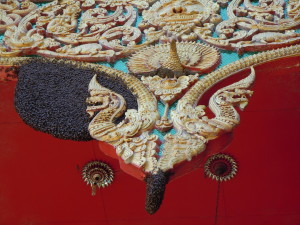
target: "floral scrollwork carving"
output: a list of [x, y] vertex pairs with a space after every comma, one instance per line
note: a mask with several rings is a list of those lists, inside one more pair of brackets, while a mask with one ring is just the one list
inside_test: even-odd
[[[300, 33], [295, 31], [300, 25], [299, 0], [291, 0], [286, 3], [282, 0], [260, 0], [255, 4], [249, 0], [190, 0], [186, 1], [180, 0], [161, 0], [155, 2], [151, 0], [87, 0], [77, 1], [73, 0], [53, 1], [38, 8], [36, 4], [30, 1], [7, 0], [0, 3], [0, 33], [5, 32], [3, 42], [0, 47], [0, 56], [6, 57], [28, 55], [38, 55], [49, 57], [65, 58], [82, 61], [105, 61], [112, 62], [118, 59], [131, 55], [144, 47], [157, 42], [165, 43], [170, 41], [170, 36], [179, 41], [191, 41], [200, 40], [213, 46], [227, 50], [236, 51], [240, 54], [250, 51], [263, 51], [300, 43]], [[227, 6], [226, 11], [228, 19], [223, 21], [220, 12], [220, 7]], [[142, 14], [142, 21], [137, 25], [138, 12]]]
[[168, 38], [166, 37], [172, 36], [179, 40], [191, 41], [197, 39], [197, 35], [193, 32], [193, 28], [201, 26], [209, 21], [213, 23], [217, 23], [222, 20], [220, 15], [218, 15], [219, 5], [209, 0], [199, 1], [201, 0], [190, 0], [186, 1], [180, 0], [170, 0], [164, 1], [162, 0], [155, 3], [147, 10], [143, 11], [143, 22], [138, 26], [145, 31], [146, 35], [146, 39], [153, 37], [155, 33], [161, 34], [157, 37], [163, 42], [167, 42]]
[[37, 8], [35, 4], [28, 0], [22, 1], [21, 2], [16, 0], [4, 0], [6, 1], [1, 1], [0, 6], [0, 33], [4, 33], [9, 27], [16, 25], [18, 25], [22, 18], [22, 17], [26, 15]]
[[[232, 0], [228, 6], [227, 9], [228, 20], [226, 20], [217, 25], [216, 28], [211, 31], [208, 27], [198, 27], [195, 32], [201, 40], [223, 49], [236, 51], [241, 54], [246, 51], [262, 51], [290, 45], [300, 43], [300, 34], [295, 32], [295, 29], [299, 27], [300, 23], [300, 19], [299, 15], [300, 10], [298, 1], [289, 1], [286, 6], [285, 1], [279, 0], [270, 1], [268, 0], [259, 0], [257, 5], [252, 4], [250, 0]], [[287, 9], [287, 14], [285, 17], [285, 6]], [[217, 37], [213, 35], [215, 30]]]
[[[3, 30], [9, 27], [4, 36], [3, 44], [0, 53], [1, 56], [9, 56], [13, 51], [14, 55], [40, 55], [46, 57], [66, 58], [75, 60], [95, 62], [96, 61], [112, 61], [129, 55], [154, 41], [150, 41], [140, 44], [142, 33], [135, 25], [137, 18], [138, 12], [148, 8], [151, 1], [115, 0], [86, 0], [82, 1], [68, 0], [60, 1], [56, 0], [52, 2], [30, 11], [22, 20], [17, 14], [7, 15], [1, 11], [0, 15], [5, 24], [5, 28], [0, 28]], [[21, 5], [26, 5], [24, 1]], [[36, 7], [32, 2], [27, 4], [32, 4]]]

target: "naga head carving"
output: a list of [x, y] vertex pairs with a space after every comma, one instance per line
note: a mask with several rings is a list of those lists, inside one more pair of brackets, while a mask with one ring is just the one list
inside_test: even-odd
[[[144, 74], [145, 76], [140, 81], [136, 76], [103, 66], [76, 62], [43, 59], [37, 60], [27, 59], [21, 65], [16, 93], [16, 107], [23, 120], [34, 128], [64, 139], [82, 140], [89, 140], [89, 137], [100, 141], [99, 146], [104, 142], [110, 144], [100, 148], [104, 153], [118, 159], [123, 170], [137, 178], [147, 182], [146, 210], [151, 214], [157, 211], [163, 199], [163, 195], [167, 182], [188, 171], [182, 172], [183, 167], [199, 157], [203, 159], [207, 143], [230, 131], [239, 123], [239, 116], [234, 106], [244, 108], [253, 92], [247, 90], [254, 80], [254, 69], [248, 77], [238, 82], [218, 90], [211, 96], [208, 106], [197, 104], [203, 93], [224, 77], [223, 73], [210, 74], [199, 80], [197, 72], [206, 71], [214, 68], [219, 60], [214, 48], [209, 52], [209, 47], [190, 43], [176, 43], [178, 52], [174, 52], [181, 66], [185, 68], [184, 73], [194, 70], [194, 74], [185, 74], [170, 78]], [[155, 72], [164, 62], [160, 57], [168, 59], [164, 54], [170, 55], [168, 50], [173, 45], [163, 44], [157, 51], [156, 46], [147, 49], [156, 56], [151, 62], [159, 62], [158, 67], [152, 67]], [[194, 49], [197, 55], [201, 55], [201, 60], [192, 59], [191, 54], [181, 54], [179, 49]], [[131, 71], [140, 71], [138, 67], [130, 59], [128, 65]], [[158, 85], [168, 80], [175, 85], [162, 86]], [[82, 135], [86, 128], [88, 135], [83, 139]], [[150, 54], [142, 50], [140, 54], [146, 56]], [[51, 123], [44, 123], [50, 119], [47, 115], [51, 115]], [[187, 66], [182, 60], [186, 62], [195, 62]], [[149, 62], [139, 57], [140, 62]], [[160, 104], [158, 109], [158, 98], [164, 105]], [[163, 131], [161, 138], [156, 134]], [[190, 55], [190, 60], [185, 59], [186, 55]], [[132, 60], [140, 55], [132, 55]], [[177, 102], [176, 107], [172, 106], [173, 102]], [[39, 78], [39, 82], [30, 82]], [[49, 106], [45, 114], [45, 105]], [[148, 68], [141, 63], [141, 68]], [[37, 94], [40, 100], [36, 101]]]
[[[89, 117], [93, 117], [95, 112], [98, 111], [102, 111], [102, 118], [106, 121], [112, 121], [113, 119], [118, 117], [123, 114], [126, 108], [126, 103], [124, 98], [120, 95], [106, 88], [105, 88], [98, 83], [96, 79], [98, 75], [95, 75], [89, 84], [89, 90], [90, 96], [91, 97], [87, 98], [86, 103], [91, 105], [87, 107], [87, 113], [91, 116]], [[103, 111], [106, 111], [105, 116], [104, 115]]]
[[[162, 201], [165, 187], [169, 180], [173, 178], [178, 168], [200, 155], [205, 149], [208, 142], [219, 137], [224, 133], [229, 132], [239, 123], [240, 117], [234, 106], [239, 106], [242, 110], [247, 104], [253, 92], [246, 90], [254, 83], [255, 73], [253, 67], [249, 76], [235, 83], [220, 89], [211, 96], [208, 107], [197, 104], [202, 94], [218, 81], [208, 77], [198, 80], [198, 74], [184, 75], [182, 64], [176, 50], [176, 43], [172, 42], [166, 49], [169, 47], [171, 53], [166, 52], [158, 51], [156, 62], [159, 62], [160, 68], [167, 68], [182, 73], [173, 73], [174, 78], [155, 76], [149, 71], [150, 75], [142, 77], [143, 84], [133, 76], [127, 74], [124, 80], [132, 80], [127, 84], [137, 97], [139, 105], [138, 110], [128, 110], [123, 121], [105, 130], [102, 125], [114, 119], [115, 113], [120, 108], [108, 107], [112, 117], [102, 120], [102, 114], [105, 110], [100, 111], [90, 123], [89, 130], [92, 137], [98, 140], [108, 142], [116, 149], [116, 154], [125, 171], [130, 167], [135, 168], [136, 172], [131, 169], [129, 173], [134, 176], [147, 182], [146, 210], [151, 214], [157, 211]], [[144, 66], [132, 60], [128, 63], [130, 71], [139, 71]], [[161, 141], [153, 131], [160, 130], [166, 132], [172, 128], [174, 132], [168, 132]], [[161, 100], [165, 106], [162, 115], [159, 114], [156, 98]], [[143, 63], [141, 55], [151, 55], [142, 51], [131, 58], [139, 58]], [[117, 139], [110, 140], [106, 136], [112, 133], [119, 135]], [[170, 105], [178, 99], [177, 106], [168, 113]], [[167, 81], [175, 85], [162, 86]], [[206, 115], [208, 109], [214, 116]], [[147, 48], [149, 52], [156, 53], [153, 49]], [[96, 81], [92, 78], [90, 85]], [[182, 91], [187, 91], [183, 95]], [[175, 60], [171, 61], [172, 56]]]
[[[100, 141], [100, 146], [104, 142], [110, 144], [100, 149], [105, 153], [118, 159], [123, 170], [137, 178], [147, 182], [146, 210], [152, 214], [157, 211], [161, 203], [166, 184], [173, 179], [186, 173], [182, 168], [198, 159], [203, 161], [204, 157], [210, 150], [210, 144], [223, 137], [224, 133], [229, 133], [239, 124], [240, 118], [236, 108], [244, 109], [253, 93], [249, 89], [255, 78], [255, 73], [252, 67], [257, 61], [277, 59], [283, 51], [291, 55], [298, 53], [291, 48], [269, 53], [258, 54], [256, 58], [252, 57], [238, 61], [213, 72], [200, 79], [194, 74], [169, 78], [144, 74], [144, 78], [140, 81], [132, 72], [140, 70], [130, 59], [128, 65], [133, 75], [95, 64], [85, 64], [69, 61], [41, 60], [23, 59], [17, 63], [21, 64], [15, 98], [16, 108], [23, 120], [34, 128], [63, 139], [88, 140], [81, 138], [85, 125], [92, 138]], [[250, 66], [251, 71], [249, 76], [237, 82], [221, 88], [211, 95], [207, 105], [197, 105], [203, 95], [218, 82], [240, 70]], [[178, 86], [174, 85], [161, 90], [159, 85], [153, 86], [148, 78], [153, 80], [168, 79], [175, 79], [177, 84], [182, 85], [184, 91], [178, 92]], [[82, 102], [83, 113], [87, 119], [82, 125], [76, 114]], [[207, 59], [203, 53], [203, 59], [187, 70], [199, 71], [200, 66], [205, 69], [201, 63]], [[160, 51], [156, 51], [155, 47], [147, 49], [154, 55], [165, 55]], [[50, 119], [49, 114], [52, 119], [59, 115], [64, 120], [51, 121], [48, 126], [46, 122]], [[179, 43], [177, 49], [188, 47], [191, 43]], [[178, 53], [181, 65], [186, 66], [181, 60], [187, 54]], [[147, 68], [142, 62], [148, 61], [139, 56], [141, 68]], [[160, 127], [165, 128], [162, 137], [157, 135]], [[80, 126], [80, 131], [73, 132], [75, 126]], [[168, 44], [163, 44], [160, 49], [169, 48]], [[141, 55], [148, 56], [147, 52], [141, 50]], [[62, 123], [71, 117], [73, 122]], [[45, 105], [49, 106], [49, 111], [45, 112]], [[159, 107], [157, 99], [163, 100]], [[132, 106], [133, 101], [137, 102], [137, 107]], [[161, 62], [161, 59], [156, 59], [151, 62]], [[41, 82], [30, 82], [39, 78]], [[133, 54], [132, 59], [139, 57]], [[172, 106], [175, 98], [176, 105]], [[77, 76], [84, 73], [86, 76]], [[84, 96], [83, 100], [76, 101]], [[152, 67], [155, 72], [157, 67]], [[93, 118], [88, 118], [89, 113]], [[38, 102], [35, 96], [39, 96]]]
[[[246, 51], [262, 51], [299, 43], [300, 37], [293, 29], [300, 26], [298, 0], [291, 0], [287, 12], [289, 18], [284, 18], [284, 0], [279, 3], [269, 0], [259, 1], [258, 6], [253, 6], [250, 1], [228, 7], [228, 19], [223, 21], [218, 9], [230, 1], [190, 0], [167, 0], [155, 1], [107, 0], [103, 2], [66, 0], [54, 1], [30, 14], [28, 13], [37, 7], [31, 2], [27, 0], [18, 5], [15, 1], [2, 1], [0, 33], [6, 31], [3, 44], [0, 48], [0, 56], [17, 56], [31, 54], [43, 56], [65, 58], [92, 62], [105, 61], [110, 62], [132, 55], [127, 64], [130, 74], [94, 64], [84, 64], [67, 61], [20, 59], [12, 59], [21, 66], [15, 99], [17, 111], [25, 122], [36, 129], [53, 135], [58, 138], [85, 141], [93, 139], [108, 143], [102, 150], [108, 155], [118, 158], [122, 169], [126, 172], [147, 182], [146, 210], [151, 214], [157, 211], [162, 201], [166, 183], [184, 173], [182, 168], [198, 157], [204, 156], [209, 150], [210, 144], [222, 138], [224, 134], [232, 132], [233, 128], [239, 124], [240, 118], [236, 108], [243, 110], [248, 104], [248, 99], [254, 94], [249, 89], [255, 78], [254, 65], [288, 55], [299, 54], [299, 46], [258, 54], [236, 62], [219, 70], [212, 72], [220, 63], [220, 53], [214, 48], [203, 44], [184, 41], [199, 40], [222, 49], [233, 50], [242, 53]], [[244, 68], [252, 68], [249, 76], [226, 87], [222, 87], [211, 95], [208, 104], [199, 105], [199, 101], [208, 90], [221, 80]], [[143, 21], [136, 27], [137, 10], [143, 13]], [[160, 41], [161, 45], [149, 46]], [[207, 76], [199, 78], [203, 73]]]
[[[167, 182], [184, 173], [180, 170], [198, 157], [204, 157], [206, 145], [212, 140], [216, 139], [226, 132], [231, 132], [234, 127], [239, 124], [239, 116], [234, 106], [245, 107], [252, 92], [247, 90], [254, 81], [254, 68], [251, 69], [251, 73], [247, 78], [228, 86], [220, 89], [211, 96], [208, 106], [197, 104], [204, 92], [226, 76], [214, 72], [199, 80], [197, 74], [176, 76], [172, 78], [147, 75], [140, 81], [136, 76], [112, 69], [104, 66], [60, 60], [39, 59], [41, 60], [23, 59], [20, 69], [15, 101], [17, 110], [25, 122], [36, 129], [64, 139], [83, 140], [90, 140], [89, 137], [100, 141], [100, 146], [104, 142], [110, 144], [100, 149], [105, 153], [118, 159], [123, 170], [137, 178], [147, 182], [146, 210], [151, 214], [157, 211], [163, 199], [163, 195]], [[202, 56], [202, 61], [191, 59], [195, 63], [187, 69], [186, 65], [180, 60], [188, 54], [176, 53], [182, 67], [186, 67], [184, 71], [206, 71], [207, 67], [214, 68], [209, 57], [218, 56], [213, 50], [210, 54], [206, 46], [200, 46], [196, 43], [194, 51]], [[177, 82], [167, 88], [157, 85], [151, 86], [151, 80], [159, 82], [168, 80]], [[178, 43], [178, 49], [191, 49], [191, 43]], [[130, 70], [139, 70], [129, 59]], [[82, 134], [86, 128], [89, 135], [83, 139]], [[160, 49], [168, 49], [173, 46], [165, 44]], [[157, 135], [160, 129], [164, 131], [162, 138]], [[163, 60], [159, 59], [153, 60], [163, 66]], [[162, 56], [166, 54], [160, 50], [155, 53]], [[158, 99], [162, 100], [164, 107], [161, 103], [158, 110]], [[48, 115], [51, 115], [52, 123], [46, 124], [49, 119]], [[172, 108], [172, 104], [178, 99], [176, 106]], [[202, 54], [197, 48], [204, 49], [204, 53]], [[30, 82], [39, 78], [39, 82]], [[148, 62], [140, 57], [141, 62]], [[38, 94], [40, 101], [35, 101]], [[141, 51], [141, 54], [147, 55], [148, 53]], [[79, 117], [78, 110], [84, 119]], [[45, 105], [49, 106], [45, 112]], [[208, 59], [207, 64], [202, 64]], [[73, 129], [79, 126], [79, 130]], [[157, 71], [156, 66], [152, 69]], [[132, 58], [139, 56], [135, 54]], [[213, 61], [218, 62], [218, 58]]]

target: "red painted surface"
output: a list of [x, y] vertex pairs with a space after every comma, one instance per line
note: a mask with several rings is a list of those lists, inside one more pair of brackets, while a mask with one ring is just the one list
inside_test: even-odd
[[[145, 184], [121, 171], [117, 160], [106, 156], [99, 150], [97, 142], [77, 142], [60, 140], [34, 130], [23, 123], [14, 110], [13, 102], [14, 82], [0, 82], [0, 225], [43, 225], [48, 224], [73, 225], [168, 225], [195, 224], [214, 225], [218, 185], [216, 182], [204, 177], [202, 167], [168, 184], [164, 202], [160, 210], [155, 215], [149, 216], [144, 210]], [[300, 109], [299, 105], [300, 95], [300, 67], [283, 69], [283, 65], [287, 67], [299, 62], [299, 58], [257, 67], [257, 78], [253, 88], [255, 92], [245, 112], [241, 113], [241, 125], [235, 130], [233, 141], [225, 151], [234, 156], [240, 165], [237, 177], [220, 185], [220, 192], [218, 225], [251, 225], [255, 224], [290, 225], [300, 225], [300, 174], [300, 156], [299, 145]], [[94, 159], [104, 160], [115, 169], [115, 180], [108, 188], [98, 191], [95, 197], [91, 197], [91, 189], [81, 180], [81, 169], [85, 163]]]

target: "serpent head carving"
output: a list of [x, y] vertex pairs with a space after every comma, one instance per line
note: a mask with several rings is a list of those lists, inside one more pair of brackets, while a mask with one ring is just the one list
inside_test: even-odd
[[[177, 95], [171, 91], [176, 85], [166, 92], [162, 93], [152, 90], [151, 86], [140, 80], [134, 75], [125, 73], [111, 68], [94, 64], [44, 59], [39, 62], [26, 58], [21, 58], [2, 59], [2, 65], [6, 65], [10, 62], [20, 67], [19, 78], [15, 99], [17, 110], [24, 121], [36, 129], [64, 139], [82, 140], [79, 133], [65, 135], [69, 128], [64, 124], [60, 127], [60, 123], [53, 121], [48, 126], [47, 119], [61, 114], [66, 119], [65, 115], [72, 117], [74, 113], [72, 101], [76, 102], [78, 97], [85, 96], [82, 101], [85, 106], [84, 114], [88, 121], [86, 129], [83, 125], [80, 130], [87, 129], [92, 138], [109, 144], [113, 147], [104, 149], [105, 153], [110, 152], [118, 159], [123, 170], [138, 178], [147, 182], [146, 210], [151, 214], [157, 211], [162, 201], [166, 184], [176, 176], [176, 172], [183, 165], [203, 154], [209, 142], [233, 130], [240, 122], [240, 117], [235, 107], [244, 109], [253, 93], [250, 88], [255, 79], [255, 65], [288, 56], [299, 55], [299, 45], [262, 53], [242, 59], [215, 71], [198, 80], [196, 73], [183, 93]], [[211, 95], [207, 106], [197, 104], [204, 93], [220, 81], [243, 69], [249, 69], [249, 75], [237, 82], [221, 88]], [[172, 94], [178, 99], [176, 107], [169, 108], [167, 104], [172, 104], [172, 100], [166, 100], [164, 113], [160, 114], [158, 108], [159, 93], [167, 95]], [[170, 125], [173, 129], [162, 137], [157, 136], [158, 121]], [[73, 77], [83, 73], [90, 74], [88, 82]], [[83, 95], [73, 96], [81, 87], [76, 80], [82, 83], [85, 91]], [[64, 82], [63, 86], [72, 89], [67, 92], [58, 92], [65, 89], [57, 85], [57, 79]], [[173, 78], [157, 76], [160, 78], [178, 80], [190, 75], [177, 75]], [[136, 99], [137, 107], [130, 106], [132, 99]], [[60, 99], [65, 104], [54, 104]], [[39, 78], [41, 82], [31, 82]], [[119, 91], [125, 87], [127, 92]], [[78, 117], [73, 117], [73, 121], [77, 121]], [[50, 110], [45, 110], [45, 104]], [[133, 97], [128, 98], [129, 92]], [[117, 86], [110, 85], [117, 82]], [[55, 69], [64, 70], [59, 72]], [[47, 101], [52, 98], [51, 103]], [[68, 71], [72, 69], [72, 74]], [[57, 124], [52, 128], [53, 124]]]

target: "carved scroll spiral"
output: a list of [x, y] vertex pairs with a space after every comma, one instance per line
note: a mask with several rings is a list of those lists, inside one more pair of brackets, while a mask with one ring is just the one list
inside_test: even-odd
[[[217, 0], [215, 4], [211, 1], [202, 1], [192, 0], [188, 1], [174, 0], [160, 0], [143, 12], [143, 21], [139, 26], [144, 32], [147, 39], [157, 38], [162, 42], [168, 42], [170, 35], [178, 40], [195, 40], [199, 39], [205, 42], [222, 49], [236, 51], [239, 53], [246, 51], [259, 51], [268, 50], [300, 43], [300, 34], [294, 31], [300, 26], [300, 13], [299, 2], [296, 0], [289, 1], [287, 7], [287, 16], [284, 12], [285, 8], [285, 0], [276, 0], [272, 1], [266, 0], [260, 0], [257, 5], [253, 5], [250, 0]], [[228, 19], [223, 21], [219, 13], [220, 7], [225, 7], [229, 1], [230, 3], [227, 8]]]
[[[128, 56], [146, 46], [159, 41], [163, 43], [168, 42], [171, 37], [181, 41], [190, 41], [201, 40], [218, 48], [235, 51], [241, 54], [246, 51], [263, 51], [300, 43], [300, 34], [295, 31], [300, 25], [300, 9], [298, 0], [291, 0], [286, 4], [284, 0], [259, 0], [258, 5], [253, 5], [250, 0], [231, 0], [227, 10], [228, 19], [223, 21], [220, 12], [220, 5], [224, 7], [229, 0], [217, 0], [217, 4], [210, 0], [168, 0], [152, 1], [144, 0], [140, 1], [132, 0], [84, 0], [80, 1], [70, 0], [54, 1], [39, 7], [30, 1], [7, 0], [0, 4], [0, 32], [5, 33], [3, 42], [0, 46], [0, 56], [9, 57], [27, 55], [37, 55], [93, 62], [98, 61], [114, 61], [120, 58]], [[142, 13], [143, 21], [136, 26], [138, 13]], [[113, 11], [112, 15], [109, 11]]]
[[[135, 27], [138, 12], [148, 8], [151, 1], [145, 0], [140, 1], [128, 0], [121, 1], [115, 0], [85, 0], [81, 1], [71, 0], [66, 0], [60, 1], [56, 0], [38, 8], [34, 3], [27, 3], [35, 5], [35, 10], [28, 11], [27, 15], [22, 18], [16, 14], [6, 15], [6, 11], [0, 11], [0, 19], [4, 25], [0, 26], [0, 30], [7, 30], [5, 34], [3, 43], [0, 47], [0, 56], [39, 55], [47, 57], [65, 58], [74, 60], [94, 62], [95, 61], [113, 61], [120, 58], [125, 57], [142, 47], [151, 43], [151, 40], [139, 45], [142, 37], [141, 30]], [[29, 1], [23, 1], [23, 5]], [[111, 15], [109, 11], [114, 11]], [[8, 6], [8, 3], [3, 6]]]

